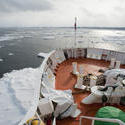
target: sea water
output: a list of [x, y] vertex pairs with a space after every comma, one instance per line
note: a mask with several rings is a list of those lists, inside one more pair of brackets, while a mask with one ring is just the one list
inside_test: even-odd
[[30, 67], [34, 68], [39, 67], [40, 63], [41, 65], [42, 59], [37, 58], [37, 54], [41, 52], [48, 52], [56, 48], [74, 47], [75, 43], [77, 47], [92, 47], [108, 49], [120, 51], [125, 51], [125, 29], [115, 28], [78, 28], [76, 31], [76, 42], [75, 39], [75, 32], [73, 28], [66, 28], [62, 27], [58, 28], [51, 28], [47, 27], [43, 28], [33, 27], [29, 27], [31, 28], [0, 28], [0, 77], [2, 77], [4, 73], [10, 72], [13, 70], [17, 70]]

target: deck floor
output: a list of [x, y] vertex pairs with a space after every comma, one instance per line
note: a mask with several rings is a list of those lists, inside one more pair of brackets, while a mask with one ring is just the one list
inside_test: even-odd
[[[93, 75], [97, 75], [101, 74], [97, 71], [100, 69], [104, 69], [108, 67], [109, 66], [109, 62], [108, 62], [101, 60], [88, 59], [84, 58], [85, 59], [69, 59], [65, 61], [60, 64], [56, 71], [56, 89], [64, 90], [69, 89], [70, 89], [74, 92], [76, 92], [79, 90], [74, 89], [74, 86], [76, 82], [77, 78], [71, 73], [72, 71], [72, 62], [77, 62], [79, 66], [79, 64], [83, 64], [84, 68], [85, 74], [90, 73], [95, 74]], [[79, 110], [80, 109], [82, 113], [81, 112], [80, 116], [84, 115], [89, 116], [94, 116], [99, 108], [103, 106], [102, 104], [93, 104], [89, 105], [83, 104], [82, 105], [81, 100], [90, 94], [89, 92], [83, 92], [85, 93], [81, 93], [73, 94], [74, 99], [75, 103], [79, 104], [78, 105]], [[57, 120], [57, 125], [79, 125], [79, 116], [76, 118], [66, 118], [61, 120]], [[81, 123], [85, 125], [90, 125], [91, 121], [89, 120], [85, 120]], [[125, 111], [125, 107], [123, 106], [115, 105], [111, 105], [117, 107]], [[123, 68], [125, 68], [125, 66], [120, 66]], [[111, 104], [106, 104], [109, 105]]]

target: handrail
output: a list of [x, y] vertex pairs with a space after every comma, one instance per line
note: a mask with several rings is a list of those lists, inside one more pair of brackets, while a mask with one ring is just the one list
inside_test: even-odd
[[125, 125], [125, 123], [118, 119], [115, 119], [103, 118], [92, 117], [86, 116], [80, 116], [80, 120], [79, 125], [82, 125], [82, 119], [88, 119], [92, 120], [92, 125], [94, 125], [94, 121], [96, 120], [101, 121], [111, 122], [115, 123], [119, 123], [119, 125]]

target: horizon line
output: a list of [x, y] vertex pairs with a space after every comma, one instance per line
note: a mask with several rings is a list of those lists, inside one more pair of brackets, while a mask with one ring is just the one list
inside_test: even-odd
[[[0, 26], [0, 28], [74, 28], [74, 26]], [[106, 29], [125, 29], [125, 25], [124, 27], [121, 26], [117, 27], [119, 26], [114, 27], [116, 26], [77, 26], [77, 28], [96, 28], [100, 29], [98, 28], [103, 29], [101, 28]]]

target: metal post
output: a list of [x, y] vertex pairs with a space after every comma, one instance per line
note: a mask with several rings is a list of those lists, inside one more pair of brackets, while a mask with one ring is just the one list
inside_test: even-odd
[[83, 124], [82, 123], [82, 117], [80, 117], [80, 120], [79, 125]]
[[75, 41], [74, 46], [76, 46], [76, 29], [75, 32]]

